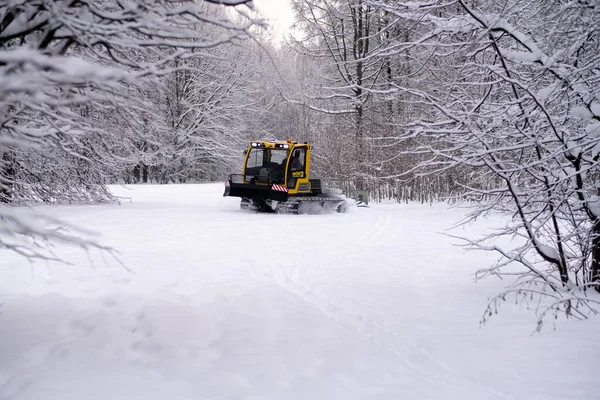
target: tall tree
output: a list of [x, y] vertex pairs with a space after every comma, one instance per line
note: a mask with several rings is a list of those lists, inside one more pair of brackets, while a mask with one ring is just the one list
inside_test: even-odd
[[353, 136], [342, 138], [345, 145], [354, 149], [351, 159], [345, 160], [347, 168], [359, 187], [364, 187], [369, 163], [369, 151], [366, 138], [368, 115], [368, 105], [372, 95], [378, 89], [384, 68], [384, 62], [370, 56], [381, 45], [374, 24], [376, 16], [372, 7], [362, 0], [293, 0], [293, 4], [297, 15], [297, 26], [304, 35], [294, 41], [294, 48], [302, 54], [323, 60], [323, 73], [326, 83], [319, 88], [319, 93], [314, 97], [322, 102], [319, 106], [313, 104], [313, 108], [329, 111], [329, 115], [350, 116], [341, 122], [353, 131]]

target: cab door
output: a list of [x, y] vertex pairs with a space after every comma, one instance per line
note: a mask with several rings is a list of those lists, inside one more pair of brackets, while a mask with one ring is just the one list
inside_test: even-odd
[[290, 193], [299, 193], [310, 192], [310, 186], [308, 180], [308, 145], [299, 145], [294, 147], [290, 155], [290, 158], [288, 164], [287, 185]]

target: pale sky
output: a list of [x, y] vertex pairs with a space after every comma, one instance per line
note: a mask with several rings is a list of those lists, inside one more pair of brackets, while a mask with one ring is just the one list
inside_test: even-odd
[[264, 18], [273, 23], [279, 40], [281, 40], [282, 35], [286, 34], [292, 24], [294, 19], [292, 10], [288, 0], [254, 0], [255, 6], [263, 12]]

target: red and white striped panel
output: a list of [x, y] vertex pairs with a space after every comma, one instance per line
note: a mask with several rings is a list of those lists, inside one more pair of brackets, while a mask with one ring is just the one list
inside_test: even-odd
[[285, 186], [274, 184], [271, 187], [272, 190], [283, 192], [288, 192], [288, 190]]

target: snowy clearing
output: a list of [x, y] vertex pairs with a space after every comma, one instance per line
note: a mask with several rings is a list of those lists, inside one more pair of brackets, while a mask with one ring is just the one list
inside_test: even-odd
[[[222, 197], [223, 184], [113, 187], [115, 193], [133, 198], [118, 205], [38, 207], [43, 212], [98, 232], [100, 241], [117, 249], [126, 269], [108, 255], [66, 247], [55, 250], [73, 265], [37, 262], [33, 264], [5, 250], [0, 253], [0, 399], [344, 399], [597, 399], [600, 383], [597, 373], [600, 366], [600, 317], [585, 321], [558, 321], [556, 331], [549, 325], [535, 335], [535, 315], [508, 302], [490, 323], [481, 328], [479, 322], [488, 297], [500, 291], [504, 283], [492, 280], [473, 283], [473, 272], [495, 260], [490, 254], [464, 251], [440, 233], [461, 218], [463, 211], [440, 205], [394, 204], [352, 209], [349, 214], [303, 215], [252, 214], [239, 211], [239, 199]], [[490, 219], [468, 229], [473, 236], [502, 220]]]

